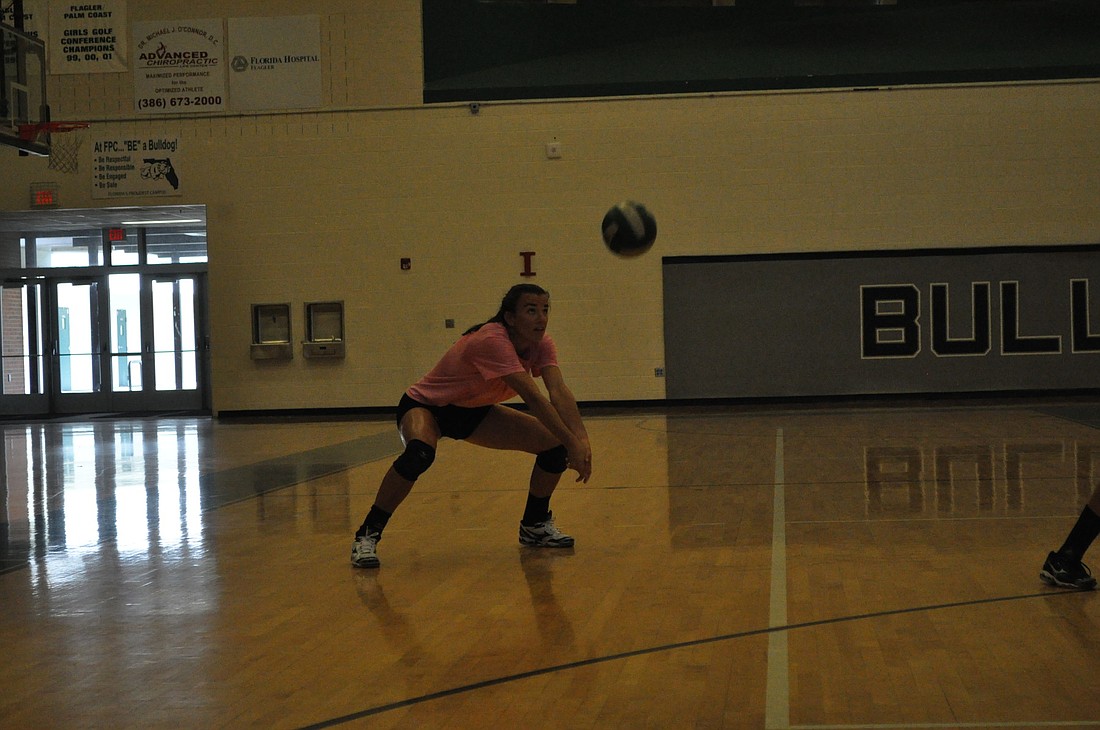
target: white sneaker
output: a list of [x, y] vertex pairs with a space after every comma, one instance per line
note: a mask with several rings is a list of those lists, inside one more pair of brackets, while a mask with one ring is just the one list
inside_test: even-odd
[[572, 547], [574, 543], [574, 538], [560, 531], [554, 523], [552, 511], [544, 522], [531, 526], [520, 524], [519, 531], [519, 542], [526, 546], [559, 548]]
[[377, 556], [376, 549], [377, 542], [380, 540], [380, 534], [376, 532], [372, 532], [362, 536], [357, 536], [353, 545], [351, 556], [351, 561], [354, 566], [361, 568], [376, 568], [380, 566], [380, 562]]

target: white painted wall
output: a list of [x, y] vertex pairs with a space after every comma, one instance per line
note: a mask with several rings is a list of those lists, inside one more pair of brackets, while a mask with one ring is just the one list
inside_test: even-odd
[[[665, 388], [653, 369], [663, 365], [661, 256], [1100, 242], [1100, 82], [897, 89], [874, 92], [822, 91], [484, 104], [476, 116], [464, 104], [423, 106], [419, 1], [327, 2], [321, 11], [325, 108], [298, 113], [182, 118], [135, 114], [131, 73], [54, 76], [48, 82], [54, 119], [91, 119], [88, 137], [178, 133], [183, 145], [179, 167], [190, 172], [185, 197], [153, 202], [208, 205], [214, 410], [392, 406], [408, 383], [428, 369], [462, 329], [493, 314], [505, 289], [521, 280], [522, 251], [535, 251], [533, 281], [552, 291], [552, 329], [567, 378], [582, 401], [661, 399]], [[251, 303], [290, 301], [296, 339], [305, 334], [304, 303], [343, 299], [347, 309], [347, 358], [335, 361], [253, 362], [249, 357]], [[0, 149], [0, 211], [25, 209], [30, 182], [56, 180], [65, 207], [140, 205], [151, 201], [91, 199], [89, 143], [83, 144], [80, 174], [48, 171], [46, 160]], [[603, 249], [598, 227], [607, 206], [625, 197], [642, 201], [658, 216], [658, 245], [638, 260], [619, 260]], [[129, 4], [130, 21], [302, 14], [298, 3], [253, 0], [231, 3], [162, 1]], [[560, 140], [563, 159], [546, 160], [545, 143]], [[411, 271], [400, 270], [401, 257], [412, 258]]]

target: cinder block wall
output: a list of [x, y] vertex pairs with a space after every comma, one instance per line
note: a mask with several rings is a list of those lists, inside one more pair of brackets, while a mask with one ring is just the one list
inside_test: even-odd
[[[583, 401], [662, 399], [664, 381], [653, 374], [663, 363], [661, 256], [1100, 242], [1100, 82], [894, 89], [875, 92], [824, 91], [483, 104], [475, 116], [465, 104], [423, 106], [419, 1], [364, 3], [342, 0], [321, 8], [325, 107], [303, 112], [184, 118], [135, 114], [131, 74], [50, 77], [54, 119], [91, 119], [89, 137], [172, 133], [182, 138], [179, 168], [190, 174], [185, 197], [155, 201], [207, 205], [215, 411], [392, 406], [407, 384], [425, 371], [464, 328], [493, 314], [504, 290], [522, 279], [523, 251], [533, 251], [531, 280], [552, 291], [551, 331], [560, 347], [565, 375]], [[291, 302], [295, 340], [303, 336], [305, 302], [344, 300], [348, 356], [339, 361], [256, 362], [249, 359], [251, 303]], [[44, 159], [3, 154], [0, 209], [23, 209], [30, 181], [57, 180], [65, 207], [92, 207], [88, 143], [77, 176], [48, 171]], [[616, 259], [603, 248], [598, 229], [605, 208], [624, 197], [643, 201], [657, 214], [660, 232], [656, 247], [638, 260]], [[161, 2], [129, 4], [130, 21], [303, 14], [298, 4], [285, 2]], [[545, 143], [561, 142], [562, 159], [546, 159]], [[122, 199], [110, 205], [145, 204]]]

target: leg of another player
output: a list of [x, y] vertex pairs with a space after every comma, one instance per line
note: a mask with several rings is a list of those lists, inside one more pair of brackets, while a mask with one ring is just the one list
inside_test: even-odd
[[1096, 587], [1096, 579], [1092, 577], [1091, 572], [1082, 561], [1085, 553], [1100, 533], [1100, 486], [1098, 486], [1083, 509], [1076, 522], [1068, 534], [1061, 548], [1057, 551], [1049, 553], [1039, 576], [1045, 583], [1058, 587], [1081, 589], [1090, 589]]

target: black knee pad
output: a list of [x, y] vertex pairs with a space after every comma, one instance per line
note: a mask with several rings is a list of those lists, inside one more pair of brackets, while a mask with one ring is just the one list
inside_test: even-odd
[[416, 439], [412, 439], [408, 442], [404, 451], [393, 463], [394, 470], [403, 478], [414, 483], [433, 463], [436, 451], [433, 447], [426, 443]]
[[560, 474], [566, 470], [568, 462], [568, 451], [563, 444], [539, 453], [536, 457], [536, 465], [545, 472], [556, 474]]

